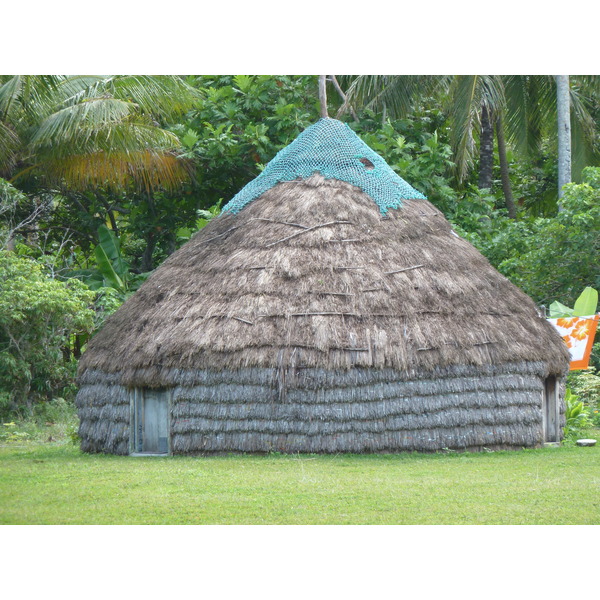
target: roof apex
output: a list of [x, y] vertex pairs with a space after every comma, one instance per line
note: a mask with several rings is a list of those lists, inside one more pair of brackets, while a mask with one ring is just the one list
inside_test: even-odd
[[280, 151], [267, 165], [261, 174], [238, 192], [222, 210], [237, 213], [249, 203], [280, 182], [307, 178], [317, 172], [327, 179], [339, 179], [359, 188], [374, 200], [383, 215], [390, 209], [400, 208], [404, 199], [427, 199], [423, 195], [407, 183], [345, 123], [331, 118], [322, 118], [305, 130], [291, 143]]

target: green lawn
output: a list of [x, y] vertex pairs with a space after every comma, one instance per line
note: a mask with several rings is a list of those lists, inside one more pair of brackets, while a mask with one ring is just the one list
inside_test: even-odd
[[493, 453], [409, 454], [400, 455], [264, 456], [236, 455], [213, 457], [154, 457], [138, 458], [83, 454], [70, 444], [32, 444], [0, 446], [0, 523], [5, 524], [600, 524], [600, 446], [590, 448], [566, 447]]

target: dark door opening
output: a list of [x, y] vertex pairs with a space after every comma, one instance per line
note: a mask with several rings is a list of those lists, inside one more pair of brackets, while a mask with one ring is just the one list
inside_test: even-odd
[[168, 454], [169, 450], [169, 393], [163, 389], [136, 389], [134, 394], [133, 419], [133, 452], [149, 454]]

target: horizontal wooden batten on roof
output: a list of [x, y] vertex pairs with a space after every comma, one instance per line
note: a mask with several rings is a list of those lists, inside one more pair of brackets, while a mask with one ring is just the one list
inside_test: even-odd
[[355, 295], [351, 293], [339, 292], [323, 291], [317, 290], [310, 290], [306, 293], [312, 294], [321, 295], [346, 296], [353, 296]]
[[204, 244], [205, 244], [218, 238], [222, 237], [231, 232], [239, 228], [239, 226], [235, 226], [220, 234], [199, 242], [197, 243]]
[[284, 225], [295, 227], [303, 229], [309, 229], [310, 226], [301, 225], [301, 224], [275, 220], [266, 218], [262, 218], [253, 218], [248, 220], [247, 223], [254, 221], [267, 222], [275, 224], [279, 224]]
[[420, 264], [422, 265], [417, 265], [390, 271], [384, 272], [385, 275], [388, 275], [395, 274], [416, 269], [423, 267], [427, 265]]
[[335, 225], [346, 224], [352, 225], [351, 221], [333, 221], [321, 224], [313, 226], [291, 235], [271, 243], [265, 245], [265, 248], [268, 248], [280, 243], [287, 241], [305, 233], [321, 228]]

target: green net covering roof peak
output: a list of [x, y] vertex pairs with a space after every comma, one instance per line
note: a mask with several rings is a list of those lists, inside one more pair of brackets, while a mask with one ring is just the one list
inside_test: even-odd
[[425, 196], [416, 190], [406, 182], [346, 124], [331, 118], [322, 118], [304, 131], [291, 143], [280, 151], [267, 165], [261, 174], [238, 192], [222, 210], [237, 213], [249, 203], [280, 182], [307, 178], [317, 172], [327, 179], [337, 179], [358, 187], [372, 198], [384, 216], [389, 209], [401, 208], [402, 200], [413, 199], [425, 199]]

